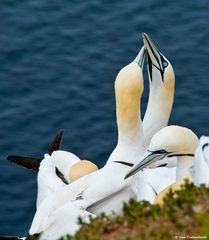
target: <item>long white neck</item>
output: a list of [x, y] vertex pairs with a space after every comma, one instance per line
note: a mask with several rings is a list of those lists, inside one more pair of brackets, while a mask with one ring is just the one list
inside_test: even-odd
[[118, 132], [118, 143], [115, 149], [108, 160], [108, 161], [127, 161], [131, 163], [135, 163], [141, 156], [145, 150], [144, 144], [144, 140], [142, 124], [140, 116], [140, 103], [141, 95], [143, 91], [143, 80], [142, 73], [140, 69], [136, 63], [132, 63], [121, 70], [116, 79], [115, 83], [116, 105], [116, 109]]
[[[130, 148], [137, 146], [137, 147], [139, 150], [144, 152], [145, 148], [144, 143], [144, 137], [142, 124], [140, 116], [140, 111], [137, 111], [135, 117], [136, 121], [132, 123], [129, 127], [125, 128], [124, 129], [123, 123], [122, 123], [118, 121], [118, 146], [126, 146]], [[125, 120], [129, 123], [131, 122], [131, 118], [130, 121], [127, 119]], [[139, 103], [140, 105], [140, 100]]]
[[182, 157], [178, 157], [177, 160], [176, 177], [176, 179], [177, 181], [182, 179], [185, 178], [192, 178], [190, 170], [190, 167], [193, 166], [194, 162], [194, 157], [184, 156], [180, 156]]
[[152, 82], [149, 78], [149, 85], [150, 87], [148, 104], [147, 107], [143, 121], [143, 130], [144, 130], [146, 146], [148, 146], [150, 142], [153, 135], [168, 124], [169, 119], [172, 108], [174, 95], [174, 75], [173, 77], [169, 79], [165, 79], [163, 83], [162, 78], [158, 70], [152, 72], [153, 75], [152, 80]]
[[140, 115], [137, 115], [137, 119], [136, 123], [132, 125], [129, 129], [124, 129], [118, 125], [118, 143], [116, 148], [114, 152], [115, 152], [119, 153], [116, 158], [123, 160], [121, 161], [126, 161], [135, 164], [145, 152], [144, 137], [141, 119], [138, 116]]

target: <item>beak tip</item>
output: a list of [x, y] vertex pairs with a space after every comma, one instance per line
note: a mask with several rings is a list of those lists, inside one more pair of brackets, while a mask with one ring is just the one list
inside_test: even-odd
[[125, 175], [124, 179], [125, 181], [128, 177], [128, 175]]
[[143, 40], [144, 38], [148, 38], [148, 35], [144, 32], [143, 31], [142, 36]]
[[124, 178], [124, 180], [125, 180], [131, 176], [133, 174], [127, 173]]

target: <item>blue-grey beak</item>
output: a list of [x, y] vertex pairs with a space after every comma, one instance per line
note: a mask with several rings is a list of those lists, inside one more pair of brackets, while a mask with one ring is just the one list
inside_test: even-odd
[[164, 150], [154, 151], [152, 152], [148, 150], [147, 151], [142, 158], [142, 160], [137, 164], [125, 175], [125, 179], [126, 179], [131, 176], [135, 174], [139, 171], [153, 163], [162, 159], [168, 155], [168, 154], [169, 153]]
[[168, 60], [164, 57], [162, 53], [161, 53], [150, 39], [148, 35], [144, 33], [142, 35], [145, 48], [146, 48], [148, 64], [148, 71], [149, 73], [151, 81], [152, 79], [152, 72], [153, 66], [157, 68], [160, 72], [162, 76], [162, 81], [164, 81], [164, 72], [166, 68], [169, 64]]
[[145, 50], [144, 46], [143, 46], [138, 54], [134, 60], [134, 62], [136, 62], [139, 66], [142, 70], [143, 68], [144, 62], [146, 54], [145, 55]]

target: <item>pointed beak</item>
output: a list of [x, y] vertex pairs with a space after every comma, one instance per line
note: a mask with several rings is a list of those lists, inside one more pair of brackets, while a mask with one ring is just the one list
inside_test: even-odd
[[153, 65], [161, 71], [163, 71], [164, 68], [163, 65], [160, 51], [159, 51], [146, 33], [143, 33], [142, 36], [145, 48], [146, 48], [148, 57], [148, 64], [152, 64]]
[[134, 60], [134, 62], [136, 62], [139, 66], [142, 70], [143, 68], [145, 57], [145, 50], [144, 46], [143, 46], [138, 54]]
[[126, 174], [125, 179], [126, 179], [135, 174], [139, 171], [153, 163], [162, 159], [168, 154], [167, 152], [163, 152], [163, 153], [158, 151], [154, 152], [147, 151], [142, 158], [142, 160], [137, 164]]

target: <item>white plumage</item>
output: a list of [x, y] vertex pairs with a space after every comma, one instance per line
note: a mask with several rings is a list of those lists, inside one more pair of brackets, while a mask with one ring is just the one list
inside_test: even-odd
[[[148, 61], [147, 62], [147, 67], [149, 79], [149, 96], [147, 108], [145, 114], [143, 121], [143, 129], [145, 138], [145, 142], [146, 146], [148, 146], [153, 135], [163, 127], [167, 126], [170, 115], [172, 108], [174, 95], [174, 91], [175, 79], [174, 72], [171, 64], [166, 58], [156, 47], [150, 39], [147, 34], [143, 34], [143, 39]], [[166, 167], [161, 167], [156, 169], [144, 169], [143, 173], [142, 170], [134, 176], [131, 185], [133, 190], [137, 197], [137, 201], [143, 200], [147, 200], [152, 204], [157, 194], [169, 185], [175, 182], [175, 169], [170, 169]], [[173, 157], [171, 165], [176, 167], [176, 158]]]
[[44, 159], [41, 161], [37, 178], [38, 189], [37, 198], [37, 208], [44, 199], [49, 196], [56, 191], [57, 191], [67, 185], [57, 176], [56, 171], [56, 167], [64, 176], [64, 177], [68, 183], [70, 183], [69, 178], [69, 172], [72, 166], [81, 160], [78, 157], [71, 153], [66, 151], [58, 150], [54, 151], [51, 155], [47, 154], [44, 155]]
[[[30, 230], [31, 235], [42, 232], [47, 230], [47, 222], [51, 215], [62, 206], [70, 201], [79, 201], [80, 207], [86, 209], [90, 209], [92, 213], [96, 213], [105, 211], [107, 213], [115, 212], [120, 213], [122, 208], [123, 202], [134, 196], [133, 191], [129, 188], [130, 180], [124, 180], [125, 173], [131, 168], [123, 163], [116, 162], [116, 161], [132, 163], [133, 165], [142, 154], [144, 150], [143, 139], [143, 133], [141, 121], [139, 118], [140, 112], [140, 100], [143, 89], [143, 76], [140, 68], [136, 62], [132, 62], [121, 70], [118, 75], [115, 82], [115, 83], [117, 118], [118, 130], [118, 143], [115, 149], [109, 158], [105, 166], [101, 169], [88, 175], [83, 177], [58, 191], [44, 200], [38, 208], [32, 223]], [[140, 55], [144, 54], [142, 48]], [[79, 199], [83, 199], [83, 201], [77, 200]], [[96, 205], [99, 204], [99, 209]]]

